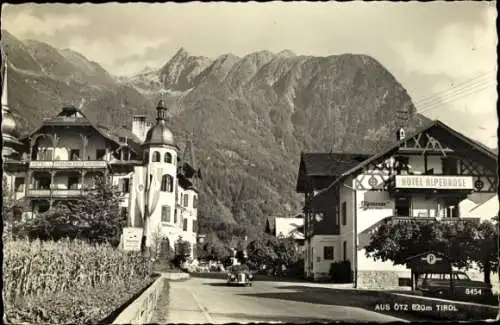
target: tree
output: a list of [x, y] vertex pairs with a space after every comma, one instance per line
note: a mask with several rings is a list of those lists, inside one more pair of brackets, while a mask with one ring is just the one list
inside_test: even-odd
[[279, 263], [284, 265], [288, 267], [296, 263], [300, 259], [301, 255], [298, 250], [293, 237], [284, 237], [278, 238], [277, 244], [276, 249], [275, 247], [278, 257]]
[[275, 238], [266, 234], [262, 238], [251, 241], [247, 246], [248, 262], [258, 267], [263, 265], [270, 266], [274, 264], [278, 257], [274, 248], [276, 246], [274, 242]]
[[[213, 260], [217, 260], [221, 261], [225, 260], [232, 255], [229, 245], [225, 243], [218, 238], [216, 234], [212, 233], [207, 236], [207, 241], [200, 245], [202, 249], [198, 251], [200, 258], [203, 253], [203, 257]], [[200, 251], [203, 251], [200, 255]]]
[[92, 243], [100, 243], [107, 242], [111, 244], [115, 247], [119, 245], [122, 230], [127, 224], [127, 216], [120, 213], [120, 206], [123, 199], [122, 195], [115, 186], [108, 183], [102, 178], [97, 178], [95, 188], [83, 197], [70, 201], [63, 201], [57, 204], [47, 211], [32, 219], [27, 221], [23, 226], [24, 231], [31, 237], [36, 237], [42, 239], [50, 239], [57, 240], [63, 238], [82, 239]]
[[174, 259], [180, 264], [184, 262], [190, 257], [191, 253], [191, 243], [185, 240], [183, 240], [181, 236], [179, 236], [175, 244], [175, 257]]
[[301, 256], [295, 245], [293, 238], [283, 237], [278, 238], [265, 234], [261, 239], [257, 239], [250, 242], [247, 248], [248, 257], [248, 261], [256, 266], [266, 265], [267, 266], [279, 267], [283, 264], [288, 267], [294, 264], [299, 260]]
[[384, 261], [391, 260], [396, 266], [405, 264], [407, 258], [429, 251], [441, 253], [448, 257], [453, 266], [464, 268], [469, 268], [473, 262], [477, 263], [481, 270], [485, 272], [485, 282], [490, 283], [489, 275], [491, 271], [496, 269], [498, 265], [498, 235], [497, 228], [490, 222], [477, 223], [466, 220], [462, 220], [450, 223], [437, 221], [429, 223], [420, 223], [413, 221], [406, 223], [394, 223], [389, 220], [380, 225], [372, 234], [370, 245], [365, 247], [367, 256]]
[[16, 199], [14, 194], [12, 190], [8, 186], [6, 178], [3, 178], [2, 191], [3, 193], [2, 216], [4, 228], [4, 236], [15, 236], [19, 235], [19, 224], [22, 220], [22, 212], [26, 209], [27, 205], [27, 201], [23, 198], [24, 199]]
[[491, 280], [490, 276], [492, 271], [498, 271], [499, 261], [498, 248], [499, 250], [498, 235], [498, 222], [483, 221], [477, 228], [475, 238], [471, 246], [469, 253], [472, 258], [471, 259], [477, 263], [479, 267], [484, 273], [484, 282], [490, 284], [491, 284]]

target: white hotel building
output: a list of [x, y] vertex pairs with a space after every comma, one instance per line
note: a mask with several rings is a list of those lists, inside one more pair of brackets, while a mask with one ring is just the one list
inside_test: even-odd
[[56, 202], [62, 200], [71, 200], [82, 196], [93, 187], [96, 176], [102, 176], [113, 184], [119, 186], [124, 198], [120, 211], [128, 217], [128, 226], [142, 228], [146, 247], [151, 247], [153, 239], [158, 238], [172, 248], [179, 237], [192, 243], [192, 256], [196, 242], [198, 189], [196, 183], [200, 174], [188, 160], [195, 158], [189, 156], [189, 150], [184, 149], [183, 156], [167, 122], [167, 110], [162, 99], [157, 106], [157, 120], [155, 124], [147, 123], [145, 116], [133, 116], [131, 131], [123, 128], [112, 131], [106, 127], [92, 122], [76, 107], [64, 107], [57, 116], [41, 121], [40, 126], [23, 139], [19, 139], [14, 118], [9, 107], [8, 98], [7, 72], [5, 72], [2, 95], [2, 138], [3, 178], [14, 199], [27, 199], [29, 203], [29, 211], [24, 211], [27, 216], [45, 212]]
[[[372, 230], [384, 220], [390, 219], [401, 222], [409, 219], [428, 220], [453, 220], [464, 217], [477, 216], [470, 205], [485, 206], [496, 206], [491, 201], [498, 201], [497, 155], [484, 146], [468, 138], [439, 121], [435, 121], [429, 125], [405, 137], [404, 130], [400, 130], [396, 144], [374, 155], [324, 153], [320, 154], [302, 153], [297, 186], [297, 191], [305, 194], [305, 273], [309, 278], [320, 279], [328, 276], [330, 265], [334, 262], [349, 260], [358, 287], [372, 287], [378, 284], [383, 287], [398, 286], [401, 278], [410, 279], [410, 270], [401, 265], [394, 266], [392, 262], [375, 261], [365, 256], [365, 247], [369, 244]], [[498, 215], [498, 209], [484, 210], [481, 219], [490, 219]]]

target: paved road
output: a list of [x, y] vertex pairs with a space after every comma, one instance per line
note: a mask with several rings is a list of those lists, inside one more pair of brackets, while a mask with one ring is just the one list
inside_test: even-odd
[[168, 297], [168, 307], [160, 308], [153, 319], [152, 323], [212, 323], [216, 324], [233, 322], [240, 323], [258, 322], [297, 323], [343, 321], [362, 321], [385, 322], [410, 320], [379, 313], [373, 311], [376, 301], [372, 298], [349, 293], [344, 290], [334, 291], [319, 287], [304, 286], [296, 283], [288, 282], [256, 281], [252, 287], [228, 287], [223, 279], [192, 278], [183, 282], [171, 282]]

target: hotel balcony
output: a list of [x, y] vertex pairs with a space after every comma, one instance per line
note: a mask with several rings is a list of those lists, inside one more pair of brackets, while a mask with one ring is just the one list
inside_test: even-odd
[[107, 167], [107, 162], [103, 160], [35, 160], [29, 162], [29, 168], [34, 169], [103, 169]]

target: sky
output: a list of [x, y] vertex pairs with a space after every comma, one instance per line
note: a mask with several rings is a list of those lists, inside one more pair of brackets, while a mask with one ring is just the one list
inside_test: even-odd
[[144, 3], [68, 4], [27, 4], [2, 6], [2, 27], [18, 38], [39, 40], [60, 48], [70, 48], [97, 62], [114, 75], [132, 75], [147, 66], [157, 68], [166, 63], [181, 46], [191, 55], [213, 57], [228, 53], [243, 56], [259, 50], [278, 52], [287, 48], [299, 55], [326, 56], [345, 53], [358, 53], [372, 56], [385, 66], [408, 91], [418, 110], [433, 119], [439, 119], [467, 135], [492, 147], [497, 147], [498, 119], [496, 109], [497, 94], [496, 87], [496, 3], [483, 1], [437, 2], [330, 2], [208, 3], [199, 2], [155, 4]]

